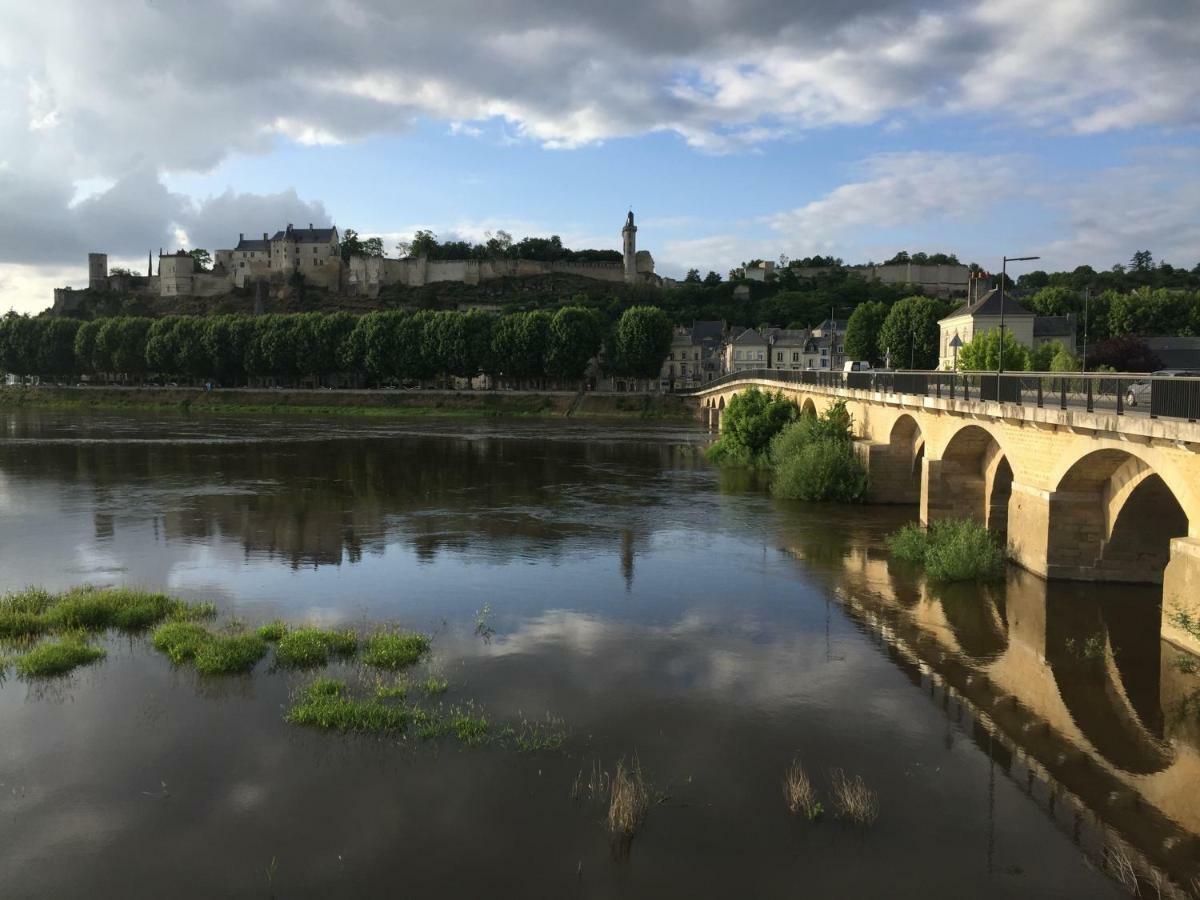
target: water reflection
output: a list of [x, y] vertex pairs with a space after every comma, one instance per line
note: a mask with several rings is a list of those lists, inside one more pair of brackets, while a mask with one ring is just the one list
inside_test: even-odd
[[793, 510], [781, 532], [781, 546], [810, 565], [822, 565], [852, 614], [863, 615], [910, 664], [899, 664], [919, 684], [932, 672], [947, 693], [965, 699], [988, 723], [989, 754], [997, 740], [1033, 762], [1052, 792], [1069, 792], [1110, 842], [1118, 832], [1151, 862], [1187, 882], [1196, 872], [1200, 812], [1193, 800], [1200, 781], [1200, 743], [1196, 738], [1196, 716], [1177, 714], [1200, 687], [1200, 679], [1177, 666], [1178, 652], [1159, 639], [1159, 591], [1122, 585], [1049, 583], [1013, 567], [1001, 587], [933, 586], [909, 567], [865, 548], [878, 547], [890, 525], [877, 522], [877, 512], [859, 513], [840, 529], [845, 550], [830, 552], [836, 542], [803, 511]]

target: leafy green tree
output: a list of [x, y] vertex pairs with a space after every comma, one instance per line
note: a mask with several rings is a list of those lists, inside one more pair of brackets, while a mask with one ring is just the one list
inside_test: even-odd
[[1064, 347], [1057, 352], [1051, 360], [1049, 370], [1056, 373], [1065, 372], [1079, 372], [1081, 367], [1079, 358], [1069, 350]]
[[703, 279], [703, 285], [709, 287], [714, 287], [720, 285], [722, 282], [721, 276], [716, 271], [710, 270]]
[[358, 255], [369, 257], [384, 257], [383, 241], [377, 237], [363, 239], [355, 230], [347, 228], [341, 237], [340, 249], [342, 261], [348, 263], [352, 255]]
[[253, 319], [242, 315], [218, 315], [205, 320], [201, 339], [203, 348], [207, 357], [209, 370], [219, 383], [227, 385], [237, 385], [243, 383], [246, 377], [246, 360], [249, 344], [254, 335]]
[[9, 312], [0, 321], [0, 369], [8, 373], [24, 376], [34, 374], [37, 365], [36, 352], [36, 326], [30, 316]]
[[475, 309], [466, 314], [464, 325], [467, 354], [464, 377], [472, 377], [482, 371], [494, 375], [494, 369], [491, 351], [492, 339], [492, 332], [495, 322], [495, 316]]
[[435, 316], [432, 311], [424, 310], [395, 320], [395, 329], [393, 367], [396, 377], [404, 379], [423, 380], [435, 374], [435, 365], [426, 343], [427, 327]]
[[[966, 371], [996, 371], [1000, 363], [1001, 331], [997, 328], [983, 333], [978, 333], [958, 351], [958, 369]], [[1003, 368], [1007, 371], [1024, 371], [1030, 369], [1030, 350], [1015, 339], [1011, 331], [1005, 330], [1003, 334]]]
[[1052, 316], [1075, 314], [1082, 311], [1082, 300], [1078, 292], [1068, 287], [1060, 286], [1043, 287], [1023, 303], [1027, 308], [1039, 315]]
[[146, 350], [148, 334], [152, 320], [142, 317], [128, 317], [122, 316], [106, 319], [97, 333], [93, 352], [95, 368], [99, 371], [137, 378], [144, 377], [147, 363]]
[[1129, 266], [1130, 270], [1136, 272], [1150, 272], [1154, 267], [1154, 263], [1153, 254], [1148, 250], [1142, 250], [1134, 253]]
[[424, 323], [423, 342], [430, 374], [466, 376], [469, 366], [465, 314], [454, 311], [443, 311], [431, 314]]
[[549, 327], [549, 343], [545, 363], [546, 373], [554, 377], [568, 379], [582, 379], [590, 360], [599, 353], [604, 333], [603, 325], [598, 314], [593, 310], [577, 306], [562, 308], [554, 314]]
[[614, 342], [617, 370], [623, 374], [639, 378], [656, 378], [670, 349], [673, 331], [671, 321], [660, 308], [649, 306], [636, 306], [628, 309], [621, 315], [616, 327]]
[[81, 324], [76, 320], [53, 317], [44, 317], [33, 321], [38, 323], [37, 369], [39, 374], [55, 377], [63, 377], [72, 375], [76, 372], [74, 342]]
[[92, 375], [96, 373], [97, 369], [94, 362], [94, 356], [96, 337], [102, 325], [100, 320], [91, 320], [81, 324], [76, 334], [74, 349], [76, 371], [82, 374]]
[[188, 255], [192, 257], [195, 262], [196, 269], [200, 271], [208, 271], [212, 264], [212, 257], [208, 250], [199, 248], [188, 251]]
[[688, 284], [701, 284], [702, 280], [700, 275], [698, 269], [693, 268], [688, 270], [683, 281]]
[[339, 371], [345, 371], [343, 367], [342, 348], [356, 324], [356, 319], [352, 314], [343, 312], [320, 315], [314, 319], [313, 326], [315, 341], [315, 354], [311, 364], [311, 369], [323, 383], [327, 382], [330, 376]]
[[879, 349], [879, 336], [888, 314], [888, 308], [883, 302], [869, 301], [859, 305], [851, 315], [847, 323], [844, 345], [847, 358], [854, 360], [869, 360], [875, 365], [883, 359]]
[[751, 388], [734, 395], [724, 413], [721, 436], [706, 452], [710, 460], [722, 465], [756, 465], [766, 461], [772, 439], [799, 416], [799, 410], [795, 403], [786, 399], [780, 394], [773, 394]]
[[496, 376], [515, 378], [520, 377], [522, 362], [521, 312], [502, 316], [496, 321], [491, 333], [490, 355], [492, 360], [493, 372]]
[[880, 329], [878, 341], [878, 351], [884, 355], [890, 354], [892, 366], [919, 369], [934, 369], [938, 363], [938, 350], [940, 333], [938, 321], [944, 313], [944, 306], [929, 297], [913, 296], [899, 301], [892, 306]]
[[[1048, 341], [1032, 349], [1029, 355], [1029, 370], [1037, 372], [1051, 371], [1052, 360], [1060, 353], [1066, 349], [1060, 341]], [[1006, 350], [1006, 368], [1008, 355]]]

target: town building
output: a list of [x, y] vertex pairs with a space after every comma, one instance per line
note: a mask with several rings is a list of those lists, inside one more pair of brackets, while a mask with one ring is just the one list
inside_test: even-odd
[[670, 351], [663, 365], [660, 377], [661, 390], [677, 390], [698, 387], [716, 378], [724, 372], [722, 351], [725, 333], [725, 323], [721, 321], [698, 321], [689, 328], [681, 326], [675, 330]]
[[[998, 289], [993, 289], [975, 302], [956, 309], [939, 321], [939, 369], [950, 370], [956, 366], [958, 348], [975, 338], [1000, 327], [1001, 319], [1001, 297]], [[1076, 322], [1074, 316], [1038, 316], [1023, 305], [1010, 293], [1003, 301], [1003, 319], [1005, 329], [1017, 343], [1032, 350], [1046, 343], [1057, 341], [1073, 352], [1076, 344]], [[903, 348], [884, 348], [891, 350], [893, 359], [899, 354], [903, 358]]]

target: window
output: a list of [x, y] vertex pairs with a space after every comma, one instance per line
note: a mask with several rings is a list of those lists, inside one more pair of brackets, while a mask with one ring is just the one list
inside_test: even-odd
[[240, 268], [245, 268], [246, 264], [243, 260], [240, 264]]
[[669, 352], [668, 359], [673, 361], [675, 357], [674, 356], [674, 352]]
[[781, 351], [777, 351], [776, 354], [776, 361], [781, 362], [783, 361], [783, 352]]
[[700, 355], [698, 351], [693, 352], [693, 360], [698, 360], [700, 359]]
[[758, 351], [757, 354], [757, 360], [761, 361], [762, 360], [764, 359], [764, 352], [762, 351]]
[[687, 363], [682, 363], [680, 367], [680, 371], [681, 375], [687, 375], [688, 371], [687, 367]]
[[741, 350], [736, 350], [734, 356], [735, 360], [742, 360], [743, 356]]
[[800, 352], [792, 352], [792, 362], [795, 363], [800, 361]]

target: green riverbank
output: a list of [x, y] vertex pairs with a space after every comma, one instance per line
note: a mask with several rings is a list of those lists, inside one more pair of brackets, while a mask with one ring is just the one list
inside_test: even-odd
[[695, 420], [694, 404], [679, 396], [651, 394], [585, 394], [581, 399], [572, 392], [381, 390], [216, 389], [97, 386], [82, 387], [0, 387], [0, 409], [155, 409], [224, 414], [290, 414], [320, 416], [336, 415], [382, 417], [571, 417], [585, 419], [627, 418], [684, 421]]

